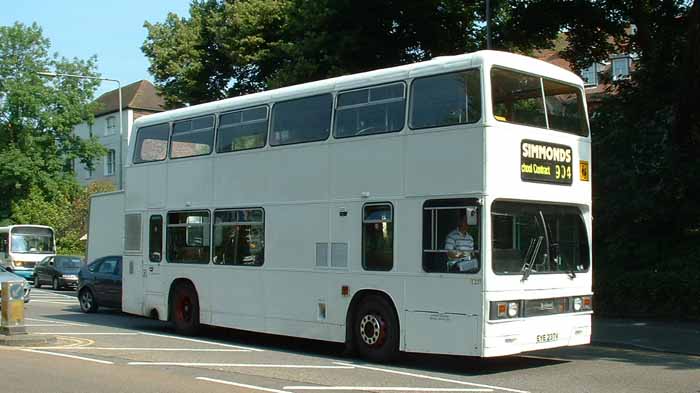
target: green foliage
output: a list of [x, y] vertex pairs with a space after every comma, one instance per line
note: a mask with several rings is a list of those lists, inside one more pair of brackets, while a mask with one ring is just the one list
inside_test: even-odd
[[[78, 188], [72, 172], [71, 163], [76, 161], [91, 167], [95, 158], [105, 154], [104, 148], [94, 140], [82, 140], [73, 134], [73, 127], [79, 123], [93, 120], [93, 109], [90, 104], [97, 82], [89, 80], [69, 78], [48, 79], [36, 74], [41, 71], [52, 70], [56, 72], [86, 75], [95, 75], [95, 58], [85, 60], [60, 58], [57, 54], [49, 55], [49, 40], [43, 37], [41, 28], [37, 25], [26, 26], [20, 23], [9, 26], [0, 26], [0, 196], [0, 218], [6, 222], [21, 219], [23, 223], [38, 223], [24, 220], [40, 219], [42, 215], [33, 215], [38, 211], [46, 211], [50, 216], [44, 219], [60, 220], [58, 216], [53, 214], [62, 208], [65, 201], [70, 200]], [[54, 208], [48, 208], [51, 203], [57, 204]]]
[[619, 317], [638, 317], [675, 319], [679, 320], [684, 319], [700, 320], [700, 303], [696, 301], [700, 296], [700, 288], [697, 284], [700, 280], [700, 271], [687, 266], [684, 270], [672, 271], [655, 271], [647, 270], [628, 272], [621, 272], [615, 275], [609, 274], [597, 276], [594, 286], [595, 296], [594, 308], [598, 314]]
[[[348, 0], [201, 0], [192, 2], [189, 18], [169, 14], [164, 22], [144, 24], [149, 33], [142, 49], [151, 62], [149, 69], [170, 107], [204, 102], [270, 88], [274, 88], [351, 73], [410, 63], [442, 55], [453, 55], [485, 48], [484, 1], [468, 2], [453, 0], [378, 0], [361, 4]], [[522, 51], [551, 45], [550, 40], [556, 36], [556, 30], [534, 36], [519, 34], [506, 34], [505, 26], [511, 23], [510, 12], [517, 0], [502, 1], [495, 14], [503, 27], [496, 25], [497, 42]]]
[[85, 242], [80, 240], [87, 232], [89, 209], [89, 203], [91, 195], [96, 193], [116, 191], [116, 187], [110, 181], [98, 181], [90, 184], [86, 187], [81, 189], [77, 187], [66, 193], [58, 193], [47, 195], [37, 187], [31, 187], [28, 197], [12, 203], [12, 221], [18, 223], [28, 223], [53, 227], [56, 235], [57, 253], [72, 255], [85, 255]]

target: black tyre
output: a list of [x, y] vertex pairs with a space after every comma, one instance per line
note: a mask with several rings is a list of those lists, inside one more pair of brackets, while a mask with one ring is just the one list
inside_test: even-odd
[[199, 309], [198, 296], [194, 288], [191, 284], [181, 284], [176, 286], [173, 292], [171, 304], [171, 319], [173, 322], [175, 330], [180, 334], [192, 336], [197, 334], [199, 327]]
[[38, 275], [35, 275], [34, 278], [34, 285], [33, 283], [34, 288], [41, 288], [41, 285], [39, 280]]
[[81, 310], [86, 313], [95, 313], [98, 309], [98, 305], [93, 293], [90, 289], [84, 288], [79, 292], [78, 297], [80, 305]]
[[355, 346], [361, 356], [369, 360], [377, 362], [385, 362], [391, 360], [398, 354], [399, 338], [399, 329], [398, 318], [391, 304], [383, 297], [375, 295], [371, 295], [364, 299], [358, 308], [353, 323], [353, 335]]
[[54, 277], [52, 281], [52, 289], [55, 290], [59, 290], [60, 288], [60, 286], [59, 281], [57, 277]]

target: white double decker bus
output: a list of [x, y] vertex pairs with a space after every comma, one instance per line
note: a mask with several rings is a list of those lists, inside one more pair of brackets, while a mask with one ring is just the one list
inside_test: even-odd
[[282, 88], [156, 114], [135, 121], [126, 178], [123, 296], [123, 311], [172, 321], [181, 333], [193, 333], [200, 324], [346, 343], [371, 360], [386, 360], [400, 351], [481, 356], [498, 356], [546, 348], [584, 344], [590, 341], [592, 315], [590, 141], [582, 81], [573, 73], [529, 57], [493, 51], [483, 51]]

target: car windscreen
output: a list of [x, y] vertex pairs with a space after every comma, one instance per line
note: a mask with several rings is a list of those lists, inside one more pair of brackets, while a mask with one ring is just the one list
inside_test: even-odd
[[68, 258], [57, 258], [58, 262], [58, 269], [65, 270], [75, 270], [80, 269], [81, 265], [81, 259], [78, 257], [72, 257]]

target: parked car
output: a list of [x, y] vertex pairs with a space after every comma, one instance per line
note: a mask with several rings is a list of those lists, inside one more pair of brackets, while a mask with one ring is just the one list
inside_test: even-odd
[[34, 287], [39, 288], [44, 284], [50, 284], [55, 291], [64, 287], [77, 288], [78, 276], [82, 263], [82, 258], [78, 256], [73, 256], [57, 255], [55, 256], [49, 256], [45, 258], [35, 266], [34, 273]]
[[87, 265], [83, 266], [78, 274], [78, 297], [82, 311], [88, 313], [96, 312], [99, 307], [112, 307], [121, 309], [122, 287], [122, 256], [106, 256], [95, 260]]
[[28, 303], [30, 299], [30, 294], [31, 288], [27, 280], [22, 277], [8, 271], [4, 268], [0, 266], [0, 293], [1, 291], [1, 283], [7, 281], [22, 281], [24, 287], [23, 292], [24, 290], [24, 303]]

